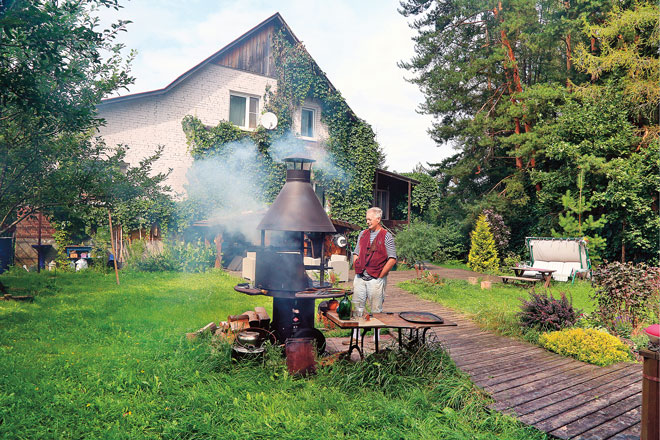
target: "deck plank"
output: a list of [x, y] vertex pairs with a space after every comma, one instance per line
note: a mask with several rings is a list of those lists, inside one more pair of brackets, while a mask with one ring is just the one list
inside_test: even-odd
[[588, 415], [633, 395], [641, 391], [641, 382], [638, 382], [597, 397], [586, 402], [578, 401], [578, 399], [568, 399], [537, 411], [521, 416], [519, 419], [525, 423], [531, 424], [544, 431], [549, 432]]
[[641, 392], [634, 395], [606, 407], [550, 432], [550, 434], [560, 438], [573, 438], [587, 431], [603, 424], [617, 419], [617, 417], [641, 407]]
[[566, 381], [557, 383], [553, 386], [543, 387], [542, 393], [536, 393], [528, 395], [517, 396], [517, 400], [511, 399], [507, 401], [510, 405], [516, 403], [508, 408], [519, 415], [524, 415], [579, 395], [581, 401], [584, 401], [588, 395], [598, 395], [606, 392], [608, 388], [612, 389], [634, 383], [636, 379], [624, 382], [631, 374], [630, 373], [636, 371], [629, 367], [623, 369], [614, 371], [604, 375], [597, 376], [591, 372], [582, 377], [567, 378]]

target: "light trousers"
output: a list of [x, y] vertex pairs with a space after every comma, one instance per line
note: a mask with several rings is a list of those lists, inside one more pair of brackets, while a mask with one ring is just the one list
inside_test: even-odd
[[387, 281], [387, 277], [377, 278], [367, 281], [356, 275], [354, 280], [352, 302], [354, 308], [365, 308], [372, 313], [382, 313], [383, 307], [383, 303], [385, 299], [385, 292]]

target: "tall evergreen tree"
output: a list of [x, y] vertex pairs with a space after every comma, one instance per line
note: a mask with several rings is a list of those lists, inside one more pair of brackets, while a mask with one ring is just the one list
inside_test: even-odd
[[[595, 221], [607, 221], [605, 258], [624, 257], [626, 248], [634, 259], [656, 258], [658, 244], [646, 238], [658, 236], [657, 193], [657, 160], [652, 159], [657, 148], [658, 68], [658, 6], [652, 3], [611, 0], [515, 0], [487, 1], [409, 0], [402, 2], [400, 13], [413, 19], [415, 56], [400, 65], [414, 74], [412, 79], [426, 95], [420, 110], [437, 118], [429, 131], [434, 141], [453, 144], [458, 153], [434, 166], [432, 173], [439, 179], [442, 196], [440, 213], [468, 222], [487, 207], [506, 214], [506, 222], [515, 232], [509, 247], [520, 252], [525, 235], [549, 235], [566, 211], [562, 199], [568, 190], [574, 192], [578, 169], [585, 169], [584, 186], [588, 191], [588, 203]], [[622, 184], [626, 177], [637, 185]]]

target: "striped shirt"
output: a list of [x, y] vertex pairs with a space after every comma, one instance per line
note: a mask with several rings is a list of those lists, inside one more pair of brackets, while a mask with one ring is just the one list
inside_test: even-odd
[[[392, 234], [388, 231], [386, 231], [385, 240], [385, 245], [388, 258], [392, 258], [396, 259], [397, 258], [394, 239]], [[378, 234], [372, 233], [368, 229], [362, 231], [359, 235], [357, 241], [353, 254], [358, 255], [359, 253], [359, 244], [362, 237], [365, 231], [369, 231], [370, 235], [370, 243], [371, 245]]]

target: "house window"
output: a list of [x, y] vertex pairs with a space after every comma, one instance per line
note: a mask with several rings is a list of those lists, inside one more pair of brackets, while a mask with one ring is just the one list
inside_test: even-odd
[[254, 97], [244, 96], [232, 94], [230, 97], [230, 108], [229, 121], [238, 126], [244, 128], [256, 128], [259, 103], [259, 99]]
[[389, 220], [389, 191], [385, 190], [376, 190], [376, 206], [382, 209], [383, 213], [382, 216], [382, 220]]
[[315, 113], [313, 109], [302, 108], [301, 115], [301, 137], [314, 138], [314, 113]]

